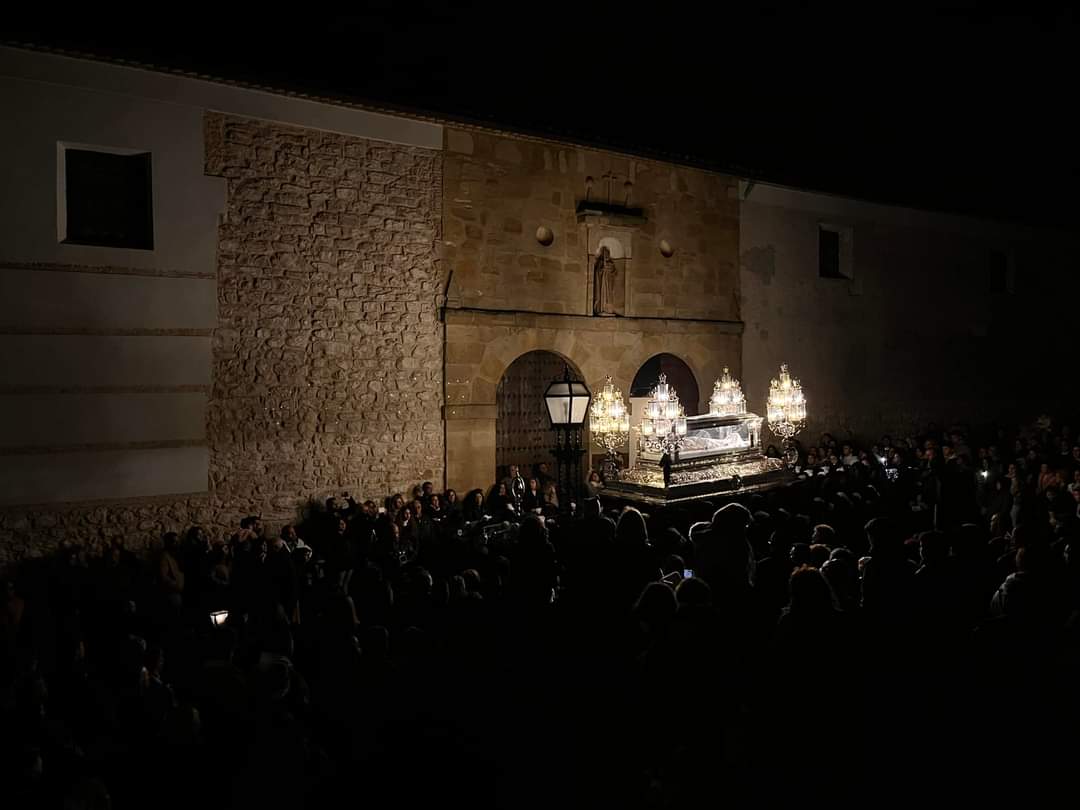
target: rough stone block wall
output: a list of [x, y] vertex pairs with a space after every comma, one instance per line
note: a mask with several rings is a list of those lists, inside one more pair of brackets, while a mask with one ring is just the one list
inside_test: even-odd
[[215, 332], [213, 389], [209, 417], [211, 493], [243, 512], [288, 513], [301, 498], [346, 490], [365, 497], [379, 497], [429, 479], [441, 483], [443, 473], [442, 410], [442, 334], [436, 306], [439, 289], [437, 245], [441, 230], [441, 155], [432, 151], [218, 115], [207, 115], [207, 172], [228, 179], [228, 202], [221, 228], [219, 272], [219, 329]]
[[234, 529], [243, 514], [261, 513], [272, 529], [292, 519], [309, 503], [346, 490], [357, 496], [378, 498], [428, 479], [442, 485], [444, 465], [442, 328], [436, 306], [440, 287], [437, 244], [441, 234], [442, 160], [438, 152], [210, 113], [205, 117], [206, 174], [227, 178], [228, 198], [220, 229], [218, 268], [218, 323], [213, 335], [213, 374], [206, 424], [211, 466], [208, 494], [0, 509], [0, 568], [25, 557], [48, 553], [64, 540], [85, 544], [121, 536], [136, 551], [154, 544], [164, 531], [182, 531], [196, 523], [221, 536]]

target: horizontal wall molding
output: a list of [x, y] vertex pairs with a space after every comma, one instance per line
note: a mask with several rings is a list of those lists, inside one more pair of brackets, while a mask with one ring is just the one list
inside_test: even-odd
[[40, 508], [48, 509], [50, 513], [62, 514], [71, 511], [81, 511], [101, 507], [112, 510], [142, 506], [167, 505], [179, 502], [186, 502], [191, 506], [208, 506], [210, 501], [210, 492], [206, 489], [187, 493], [174, 493], [150, 496], [134, 496], [123, 498], [111, 498], [91, 499], [80, 501], [65, 501], [33, 503], [6, 504], [0, 503], [0, 514], [13, 515]]
[[87, 265], [9, 261], [0, 260], [0, 271], [11, 269], [51, 272], [79, 273], [109, 275], [121, 275], [172, 278], [216, 279], [216, 273], [199, 272], [145, 267], [134, 267], [103, 265]]
[[208, 491], [209, 449], [203, 446], [109, 451], [6, 455], [0, 467], [0, 505], [8, 506], [73, 502], [93, 500], [113, 500], [141, 496], [177, 495]]
[[0, 325], [0, 335], [39, 335], [74, 336], [131, 337], [211, 337], [214, 329], [121, 329], [69, 328], [49, 327], [24, 327]]
[[129, 449], [136, 446], [168, 446], [203, 442], [206, 436], [206, 406], [209, 395], [205, 392], [150, 393], [84, 393], [16, 395], [0, 395], [0, 452], [27, 452], [35, 448], [44, 451], [87, 449]]
[[0, 380], [11, 386], [192, 385], [211, 385], [211, 337], [144, 337], [81, 335], [0, 335]]
[[201, 393], [210, 394], [212, 386], [208, 384], [185, 385], [103, 386], [38, 385], [16, 386], [0, 384], [0, 395], [9, 396], [29, 396], [54, 394], [58, 395], [141, 394]]
[[732, 334], [742, 334], [745, 325], [742, 321], [666, 317], [601, 317], [516, 310], [499, 310], [461, 307], [457, 308], [447, 307], [443, 313], [444, 322], [450, 326], [462, 324], [492, 326], [607, 332], [683, 333], [702, 332]]
[[217, 280], [164, 277], [139, 277], [122, 275], [45, 272], [23, 269], [0, 270], [0, 331], [42, 334], [183, 335], [206, 335], [217, 326]]
[[166, 440], [164, 441], [129, 442], [94, 443], [46, 446], [24, 446], [0, 447], [0, 457], [23, 455], [45, 455], [61, 453], [86, 453], [134, 450], [162, 449], [184, 447], [207, 447], [206, 440]]

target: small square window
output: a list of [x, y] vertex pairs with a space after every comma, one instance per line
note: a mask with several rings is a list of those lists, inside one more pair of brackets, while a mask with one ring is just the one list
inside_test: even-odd
[[851, 227], [824, 223], [818, 225], [819, 269], [819, 278], [854, 280], [853, 253], [853, 233]]
[[840, 234], [835, 231], [819, 228], [819, 276], [823, 278], [843, 278], [840, 269]]
[[61, 196], [60, 241], [69, 244], [148, 250], [153, 250], [152, 164], [151, 153], [61, 146], [59, 151], [61, 179]]

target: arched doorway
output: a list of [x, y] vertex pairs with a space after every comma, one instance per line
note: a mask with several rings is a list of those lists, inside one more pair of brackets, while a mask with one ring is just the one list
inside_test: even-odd
[[[496, 388], [496, 451], [497, 481], [507, 475], [511, 464], [518, 464], [527, 477], [539, 463], [547, 463], [553, 475], [555, 466], [551, 451], [555, 443], [543, 397], [549, 383], [562, 377], [568, 362], [556, 353], [536, 349], [519, 356], [505, 371]], [[582, 380], [581, 375], [571, 366], [571, 374]], [[582, 441], [587, 442], [588, 436], [583, 434]]]
[[699, 387], [694, 375], [686, 363], [676, 356], [668, 353], [662, 353], [653, 356], [640, 367], [633, 380], [630, 393], [631, 398], [648, 397], [651, 390], [656, 384], [661, 373], [666, 375], [668, 383], [674, 387], [688, 417], [699, 413]]

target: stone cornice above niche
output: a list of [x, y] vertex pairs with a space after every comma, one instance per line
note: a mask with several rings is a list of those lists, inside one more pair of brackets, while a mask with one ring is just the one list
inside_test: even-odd
[[606, 225], [628, 227], [640, 226], [646, 223], [647, 219], [643, 208], [633, 208], [618, 204], [589, 200], [583, 200], [578, 202], [576, 209], [577, 221], [592, 226], [602, 226]]

